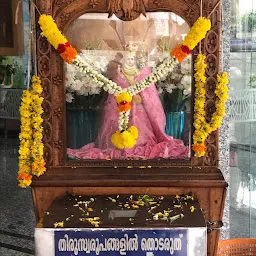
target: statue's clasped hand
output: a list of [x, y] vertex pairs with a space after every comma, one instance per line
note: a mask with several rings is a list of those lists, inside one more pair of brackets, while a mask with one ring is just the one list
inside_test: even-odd
[[134, 95], [133, 98], [136, 104], [138, 105], [142, 103], [142, 99], [140, 95], [138, 94], [136, 95]]

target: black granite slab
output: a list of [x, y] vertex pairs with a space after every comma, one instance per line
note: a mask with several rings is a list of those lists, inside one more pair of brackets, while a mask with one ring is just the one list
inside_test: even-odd
[[91, 196], [67, 195], [62, 197], [57, 198], [50, 207], [44, 214], [43, 223], [44, 228], [62, 227], [67, 228], [92, 228], [96, 227], [105, 228], [141, 228], [190, 227], [205, 227], [205, 221], [197, 199], [191, 195], [158, 196], [138, 195], [114, 195], [104, 196], [106, 195]]

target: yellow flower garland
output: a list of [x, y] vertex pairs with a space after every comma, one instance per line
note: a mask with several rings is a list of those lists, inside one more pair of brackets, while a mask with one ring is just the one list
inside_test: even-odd
[[211, 28], [211, 20], [203, 17], [199, 17], [193, 25], [189, 32], [185, 38], [182, 43], [182, 45], [186, 45], [191, 50], [193, 50], [200, 41], [204, 38], [205, 38], [206, 34]]
[[127, 129], [128, 130], [123, 131], [119, 131], [119, 130], [112, 135], [112, 144], [118, 148], [120, 149], [131, 148], [136, 144], [136, 141], [138, 137], [138, 129], [134, 126], [132, 126]]
[[42, 32], [41, 34], [47, 38], [47, 39], [51, 44], [57, 50], [60, 55], [67, 63], [71, 64], [77, 55], [77, 51], [70, 45], [67, 39], [61, 32], [58, 28], [56, 23], [51, 15], [42, 14], [39, 18], [38, 22], [41, 28]]
[[212, 116], [211, 120], [208, 124], [205, 117], [206, 115], [205, 109], [206, 93], [204, 86], [206, 81], [205, 71], [206, 67], [205, 59], [205, 55], [199, 54], [195, 62], [195, 73], [194, 77], [196, 82], [195, 87], [196, 87], [195, 92], [194, 115], [194, 124], [195, 130], [193, 136], [193, 148], [196, 157], [200, 157], [205, 155], [205, 150], [206, 148], [204, 144], [205, 140], [209, 134], [216, 130], [221, 126], [222, 120], [225, 115], [225, 102], [228, 97], [228, 86], [227, 88], [228, 81], [228, 77], [226, 72], [217, 75], [217, 82], [215, 92], [217, 99], [215, 103], [216, 110]]
[[174, 57], [180, 62], [182, 62], [192, 51], [201, 40], [205, 37], [207, 33], [211, 28], [211, 23], [210, 19], [202, 17], [199, 17], [196, 22], [195, 22], [185, 38], [182, 42], [183, 43], [178, 45], [171, 51], [170, 55]]
[[18, 176], [19, 186], [24, 188], [30, 185], [32, 181], [32, 176], [30, 173], [31, 169], [30, 154], [32, 143], [32, 135], [31, 114], [31, 108], [32, 98], [31, 100], [32, 95], [30, 91], [28, 90], [24, 90], [23, 92], [21, 104], [20, 109], [20, 115], [21, 127], [20, 125], [21, 132], [19, 136], [20, 143], [19, 154], [19, 167]]
[[51, 15], [42, 14], [39, 18], [39, 20], [38, 22], [40, 26], [42, 31], [40, 35], [45, 36], [52, 46], [56, 49], [58, 48], [59, 44], [64, 44], [69, 41], [67, 39], [58, 28], [56, 23]]
[[41, 94], [43, 90], [42, 91], [41, 81], [38, 77], [34, 76], [33, 75], [32, 82], [32, 97], [33, 103], [31, 108], [32, 114], [31, 116], [32, 120], [33, 136], [33, 143], [31, 151], [31, 155], [33, 160], [32, 165], [32, 171], [33, 175], [39, 176], [43, 174], [46, 170], [43, 155], [44, 146], [42, 142], [43, 136], [43, 128], [42, 126], [43, 120], [41, 116], [43, 112], [42, 106], [43, 98], [44, 97], [40, 97]]
[[119, 103], [124, 102], [122, 101], [130, 102], [132, 101], [132, 97], [128, 92], [124, 92], [124, 93], [117, 94], [116, 97], [116, 102]]
[[37, 76], [33, 76], [32, 81], [32, 91], [24, 90], [21, 104], [20, 108], [21, 124], [21, 131], [19, 137], [20, 141], [19, 156], [19, 169], [17, 178], [19, 182], [19, 186], [24, 188], [30, 185], [32, 181], [32, 175], [41, 176], [45, 171], [45, 162], [43, 158], [43, 145], [42, 141], [43, 133], [42, 124], [43, 120], [41, 116], [43, 112], [42, 105], [43, 98], [39, 96], [42, 92], [41, 81]]

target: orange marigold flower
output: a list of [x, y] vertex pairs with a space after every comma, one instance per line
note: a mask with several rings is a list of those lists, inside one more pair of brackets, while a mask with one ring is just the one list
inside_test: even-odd
[[32, 163], [32, 171], [35, 172], [37, 170], [38, 166], [34, 163]]
[[71, 64], [73, 60], [74, 60], [78, 53], [77, 52], [75, 48], [74, 48], [70, 45], [71, 46], [67, 46], [64, 52], [59, 55], [65, 60], [63, 61], [65, 61], [70, 64]]
[[204, 152], [206, 148], [204, 144], [196, 144], [198, 145], [193, 145], [193, 150], [196, 152]]
[[182, 62], [184, 58], [185, 59], [188, 55], [188, 54], [182, 50], [182, 44], [181, 46], [180, 44], [176, 46], [171, 52], [171, 56], [176, 57], [176, 59], [180, 62]]
[[32, 176], [30, 174], [24, 173], [20, 173], [18, 176], [18, 180], [28, 180], [26, 181], [32, 180]]
[[42, 168], [46, 165], [45, 161], [43, 159], [40, 163], [39, 167]]
[[130, 102], [124, 102], [126, 103], [122, 102], [118, 104], [118, 112], [126, 112], [131, 109], [131, 105]]

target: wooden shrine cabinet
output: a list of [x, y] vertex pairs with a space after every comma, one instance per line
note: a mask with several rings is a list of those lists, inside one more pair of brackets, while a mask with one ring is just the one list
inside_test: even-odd
[[[33, 180], [32, 187], [36, 216], [38, 221], [55, 198], [62, 195], [71, 193], [83, 195], [108, 194], [139, 194], [170, 195], [187, 193], [191, 192], [197, 196], [207, 221], [214, 222], [222, 219], [227, 184], [218, 168], [218, 132], [212, 133], [206, 140], [207, 151], [204, 157], [196, 158], [192, 155], [188, 160], [121, 160], [75, 161], [66, 159], [67, 140], [64, 74], [63, 61], [42, 35], [38, 25], [37, 30], [37, 57], [39, 74], [42, 80], [44, 101], [44, 134], [45, 156], [47, 164], [47, 172], [42, 176]], [[174, 13], [181, 16], [191, 27], [200, 15], [200, 0], [135, 0], [131, 1], [125, 0], [121, 1], [111, 0], [85, 0], [81, 1], [69, 0], [37, 0], [36, 3], [41, 13], [52, 15], [61, 31], [65, 34], [70, 24], [77, 18], [86, 13], [108, 13], [128, 22], [137, 18], [141, 14], [164, 11]], [[205, 0], [203, 4], [203, 16], [207, 16], [212, 12], [211, 17], [212, 27], [200, 46], [206, 55], [207, 67], [206, 73], [207, 77], [206, 88], [207, 92], [206, 109], [208, 121], [214, 110], [214, 93], [216, 76], [219, 71], [221, 24], [221, 13], [220, 6], [216, 7], [218, 0]], [[208, 255], [216, 256], [219, 236], [219, 230], [214, 230], [208, 234]], [[199, 53], [199, 46], [193, 51], [192, 60]]]

